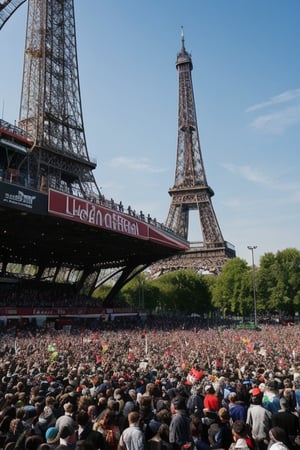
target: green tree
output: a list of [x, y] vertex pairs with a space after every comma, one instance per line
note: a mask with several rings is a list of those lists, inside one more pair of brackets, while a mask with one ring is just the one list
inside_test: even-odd
[[275, 255], [268, 253], [261, 257], [260, 266], [258, 277], [258, 287], [260, 296], [264, 298], [264, 302], [268, 310], [273, 311], [279, 311], [291, 314], [299, 312], [300, 302], [300, 251], [294, 248], [289, 248], [282, 251], [278, 251]]
[[225, 264], [221, 273], [216, 279], [215, 284], [212, 289], [212, 304], [222, 312], [223, 316], [229, 313], [241, 314], [242, 315], [249, 314], [252, 308], [251, 285], [251, 278], [250, 269], [245, 260], [239, 258], [235, 258], [230, 260]]
[[164, 310], [186, 313], [186, 314], [195, 313], [202, 314], [208, 312], [211, 308], [211, 296], [208, 283], [206, 281], [204, 276], [198, 274], [191, 269], [170, 272], [160, 277], [156, 280], [156, 286], [158, 286], [161, 294], [160, 299], [160, 304]]
[[106, 298], [106, 297], [109, 293], [111, 289], [111, 286], [106, 284], [104, 284], [96, 288], [92, 295], [92, 297], [98, 299], [102, 299], [102, 300]]
[[129, 282], [124, 286], [118, 295], [118, 298], [120, 298], [128, 304], [132, 306], [145, 308], [146, 310], [150, 311], [154, 310], [157, 306], [159, 298], [159, 289], [155, 285], [152, 280], [148, 279], [146, 273], [142, 273], [137, 275]]

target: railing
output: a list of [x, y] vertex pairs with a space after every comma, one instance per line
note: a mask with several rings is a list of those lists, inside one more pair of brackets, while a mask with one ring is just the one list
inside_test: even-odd
[[222, 245], [223, 246], [225, 245], [226, 248], [230, 250], [235, 251], [235, 246], [232, 244], [226, 241], [225, 241], [221, 243], [208, 243], [206, 244], [202, 241], [196, 241], [194, 242], [190, 242], [190, 249], [204, 248], [218, 248]]
[[27, 133], [22, 129], [17, 126], [7, 122], [5, 120], [1, 119], [0, 120], [0, 130], [2, 127], [2, 129], [7, 131], [17, 136], [24, 138], [30, 142], [31, 140]]

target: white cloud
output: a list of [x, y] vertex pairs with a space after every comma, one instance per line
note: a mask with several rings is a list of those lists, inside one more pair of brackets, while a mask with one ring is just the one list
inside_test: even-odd
[[240, 166], [233, 164], [224, 164], [223, 167], [230, 172], [240, 176], [246, 180], [269, 188], [270, 189], [285, 192], [289, 192], [291, 196], [290, 197], [291, 202], [298, 202], [300, 199], [300, 182], [279, 182], [264, 174], [257, 169], [248, 165]]
[[247, 180], [252, 182], [269, 186], [273, 183], [272, 182], [270, 178], [266, 176], [261, 173], [256, 169], [247, 165], [243, 166], [239, 166], [234, 164], [224, 164], [224, 168], [228, 170], [229, 172], [234, 173], [239, 175], [243, 178]]
[[285, 132], [286, 129], [300, 122], [300, 106], [296, 106], [294, 107], [290, 107], [277, 112], [259, 116], [254, 120], [252, 121], [251, 126], [257, 130], [273, 134], [277, 134], [279, 135]]
[[245, 112], [250, 112], [257, 111], [257, 110], [284, 103], [292, 101], [297, 98], [300, 97], [300, 89], [294, 89], [296, 90], [292, 90], [286, 91], [282, 93], [272, 97], [268, 100], [264, 102], [256, 104], [247, 108]]
[[152, 173], [161, 173], [166, 171], [166, 169], [158, 167], [155, 167], [151, 166], [150, 161], [146, 158], [131, 158], [120, 156], [121, 157], [116, 157], [110, 160], [107, 164], [109, 166], [115, 169], [118, 168], [127, 169], [135, 171], [138, 171]]

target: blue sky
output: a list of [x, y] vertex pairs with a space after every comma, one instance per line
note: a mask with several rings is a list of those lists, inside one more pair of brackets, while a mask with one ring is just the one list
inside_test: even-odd
[[[82, 102], [89, 155], [97, 159], [96, 179], [104, 195], [140, 211], [140, 209], [164, 223], [170, 203], [168, 189], [173, 186], [176, 158], [178, 94], [178, 79], [175, 64], [181, 45], [180, 38], [181, 26], [184, 27], [186, 49], [191, 53], [194, 67], [192, 74], [201, 146], [208, 183], [214, 191], [213, 204], [224, 238], [236, 246], [237, 255], [251, 263], [251, 255], [246, 246], [257, 245], [255, 256], [257, 263], [261, 255], [291, 247], [300, 248], [300, 174], [300, 62], [299, 53], [300, 31], [300, 0], [156, 0], [149, 2], [142, 0], [75, 0], [78, 53]], [[25, 3], [1, 30], [0, 103], [2, 117], [11, 123], [18, 119], [27, 8]], [[190, 240], [201, 240], [199, 221], [192, 215]]]

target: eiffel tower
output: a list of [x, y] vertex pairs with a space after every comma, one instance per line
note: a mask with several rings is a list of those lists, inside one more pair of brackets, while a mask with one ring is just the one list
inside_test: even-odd
[[218, 273], [229, 258], [235, 257], [235, 251], [233, 246], [224, 240], [212, 203], [211, 198], [214, 194], [212, 188], [208, 185], [204, 168], [197, 123], [196, 113], [191, 72], [193, 68], [191, 55], [186, 50], [183, 29], [181, 35], [181, 50], [177, 56], [176, 66], [179, 76], [179, 97], [177, 155], [174, 186], [168, 190], [171, 199], [171, 203], [165, 225], [186, 239], [188, 239], [189, 223], [189, 214], [191, 210], [198, 210], [203, 242], [190, 243], [190, 248], [182, 254], [165, 260], [154, 266], [161, 272], [183, 268], [193, 268], [200, 272]]

